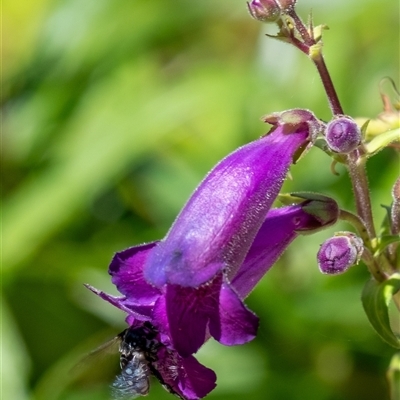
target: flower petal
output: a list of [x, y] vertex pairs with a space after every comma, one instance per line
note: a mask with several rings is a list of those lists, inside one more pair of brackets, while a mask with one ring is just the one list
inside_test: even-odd
[[167, 285], [165, 295], [159, 298], [155, 306], [153, 316], [160, 331], [168, 332], [172, 341], [172, 345], [182, 357], [186, 357], [196, 352], [205, 343], [208, 323], [210, 318], [218, 319], [218, 305], [219, 293], [222, 281], [221, 273], [212, 283], [203, 286], [199, 288], [182, 287], [178, 285]]
[[244, 261], [237, 273], [231, 277], [231, 285], [241, 298], [247, 297], [254, 287], [277, 260], [288, 246], [297, 236], [299, 231], [313, 230], [321, 227], [321, 222], [317, 220], [314, 216], [304, 211], [301, 204], [297, 205], [284, 207], [270, 210], [264, 223], [258, 232]]
[[161, 347], [157, 354], [158, 360], [154, 363], [160, 379], [165, 385], [167, 389], [180, 395], [187, 400], [196, 400], [205, 396], [216, 387], [216, 377], [215, 372], [201, 364], [192, 356], [185, 358], [180, 357], [176, 352], [166, 347]]
[[156, 304], [153, 316], [160, 331], [168, 332], [173, 346], [182, 357], [195, 353], [205, 342], [210, 335], [224, 345], [234, 345], [246, 343], [256, 336], [258, 325], [258, 317], [247, 308], [228, 283], [223, 283], [221, 274], [213, 281], [196, 289], [184, 287], [177, 285], [167, 285], [167, 292], [165, 296], [160, 297]]
[[120, 297], [116, 297], [108, 294], [93, 287], [91, 285], [85, 284], [85, 288], [86, 287], [101, 298], [114, 306], [127, 313], [136, 320], [136, 319], [142, 321], [151, 319], [153, 309], [152, 305], [139, 305], [131, 302], [130, 299], [124, 296]]
[[186, 399], [193, 400], [204, 397], [216, 387], [216, 374], [210, 369], [199, 363], [193, 356], [189, 356], [189, 357], [182, 359], [182, 365], [185, 373], [180, 372], [180, 378], [179, 387]]
[[116, 253], [112, 260], [109, 268], [109, 272], [112, 277], [112, 281], [120, 292], [130, 299], [130, 303], [145, 304], [153, 304], [160, 294], [159, 290], [145, 281], [143, 274], [143, 270], [144, 264], [151, 251], [153, 250], [157, 243], [158, 242], [153, 242], [146, 244], [132, 247], [120, 252]]
[[246, 307], [238, 296], [232, 289], [229, 284], [225, 283], [221, 287], [219, 299], [219, 313], [217, 314], [213, 313], [214, 318], [210, 319], [209, 327], [210, 333], [216, 340], [225, 345], [237, 345], [246, 343], [255, 338], [257, 331], [259, 319], [255, 314], [248, 309]]

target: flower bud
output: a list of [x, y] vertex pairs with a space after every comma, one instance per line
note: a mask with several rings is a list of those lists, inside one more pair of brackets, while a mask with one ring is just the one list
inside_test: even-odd
[[339, 216], [339, 208], [337, 202], [333, 199], [327, 196], [316, 193], [308, 192], [295, 192], [288, 194], [280, 194], [278, 197], [280, 202], [285, 205], [290, 205], [297, 204], [301, 207], [302, 211], [310, 216], [308, 223], [304, 227], [300, 226], [295, 229], [296, 233], [301, 234], [315, 233], [315, 232], [323, 229], [336, 223]]
[[[337, 202], [333, 199], [326, 196], [314, 193], [294, 193], [292, 196], [307, 200], [302, 202], [301, 206], [302, 210], [314, 218], [315, 222], [315, 227], [312, 233], [325, 228], [336, 223], [339, 215], [339, 208]], [[311, 234], [311, 227], [308, 225], [307, 229]], [[302, 229], [297, 229], [298, 233], [302, 233]], [[307, 234], [307, 230], [303, 233]]]
[[281, 10], [279, 4], [274, 0], [253, 0], [247, 3], [249, 12], [254, 19], [264, 22], [273, 22], [277, 20], [281, 14]]
[[342, 116], [334, 119], [328, 123], [326, 129], [325, 134], [327, 143], [331, 150], [338, 153], [348, 153], [354, 150], [360, 145], [362, 136], [360, 129], [354, 120], [349, 117]]
[[363, 251], [363, 244], [362, 240], [351, 232], [339, 232], [337, 235], [325, 241], [320, 248], [317, 255], [317, 259], [319, 268], [322, 273], [332, 275], [344, 273], [351, 266], [358, 263]]

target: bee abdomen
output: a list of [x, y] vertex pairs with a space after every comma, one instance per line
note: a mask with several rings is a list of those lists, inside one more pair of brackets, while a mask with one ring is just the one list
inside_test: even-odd
[[113, 399], [118, 400], [123, 400], [132, 399], [141, 396], [147, 395], [149, 391], [149, 380], [150, 372], [147, 363], [142, 360], [141, 357], [133, 357], [113, 382], [111, 388]]

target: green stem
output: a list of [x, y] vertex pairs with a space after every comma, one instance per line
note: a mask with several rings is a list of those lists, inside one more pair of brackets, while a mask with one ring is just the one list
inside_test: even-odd
[[388, 275], [379, 268], [379, 266], [368, 248], [364, 247], [364, 250], [362, 255], [361, 258], [363, 260], [367, 267], [370, 272], [377, 282], [382, 282], [389, 278], [389, 275]]
[[364, 245], [372, 251], [373, 251], [371, 240], [367, 230], [363, 222], [360, 217], [350, 212], [344, 210], [340, 210], [339, 213], [339, 219], [347, 222], [351, 224], [357, 231], [359, 235], [363, 241]]

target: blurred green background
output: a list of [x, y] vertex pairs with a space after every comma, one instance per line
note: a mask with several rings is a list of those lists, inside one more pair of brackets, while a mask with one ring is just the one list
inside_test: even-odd
[[[138, 243], [162, 238], [189, 195], [209, 169], [227, 153], [264, 133], [269, 128], [259, 120], [263, 114], [295, 107], [312, 109], [321, 119], [329, 119], [329, 109], [318, 77], [308, 58], [286, 45], [263, 35], [277, 30], [249, 18], [244, 0], [152, 0], [38, 0], [31, 2], [12, 0], [3, 3], [2, 164], [3, 202], [2, 227], [2, 398], [13, 400], [53, 400], [108, 399], [108, 386], [114, 375], [118, 357], [91, 367], [70, 369], [83, 355], [125, 328], [124, 315], [84, 289], [83, 282], [116, 294], [106, 270], [113, 253]], [[229, 348], [210, 342], [200, 351], [199, 359], [218, 373], [218, 386], [209, 399], [294, 400], [387, 400], [385, 371], [393, 352], [372, 330], [361, 307], [360, 292], [369, 275], [361, 264], [342, 276], [329, 277], [319, 274], [314, 257], [322, 241], [336, 230], [350, 229], [343, 224], [317, 235], [299, 238], [249, 297], [248, 304], [262, 319], [258, 338], [248, 345]], [[324, 35], [326, 61], [347, 114], [375, 118], [382, 108], [378, 88], [381, 77], [392, 76], [399, 84], [399, 4], [397, 0], [339, 0], [327, 2], [300, 0], [298, 8], [304, 20], [312, 7], [315, 23], [326, 23], [330, 28]], [[351, 190], [344, 168], [338, 167], [339, 177], [330, 172], [330, 160], [316, 148], [292, 169], [292, 180], [286, 183], [284, 190], [310, 190], [334, 196], [344, 208], [353, 209]], [[375, 214], [379, 224], [385, 214], [380, 205], [390, 203], [390, 188], [399, 172], [399, 160], [392, 149], [386, 149], [369, 161], [368, 168]], [[155, 381], [148, 399], [172, 399]]]

